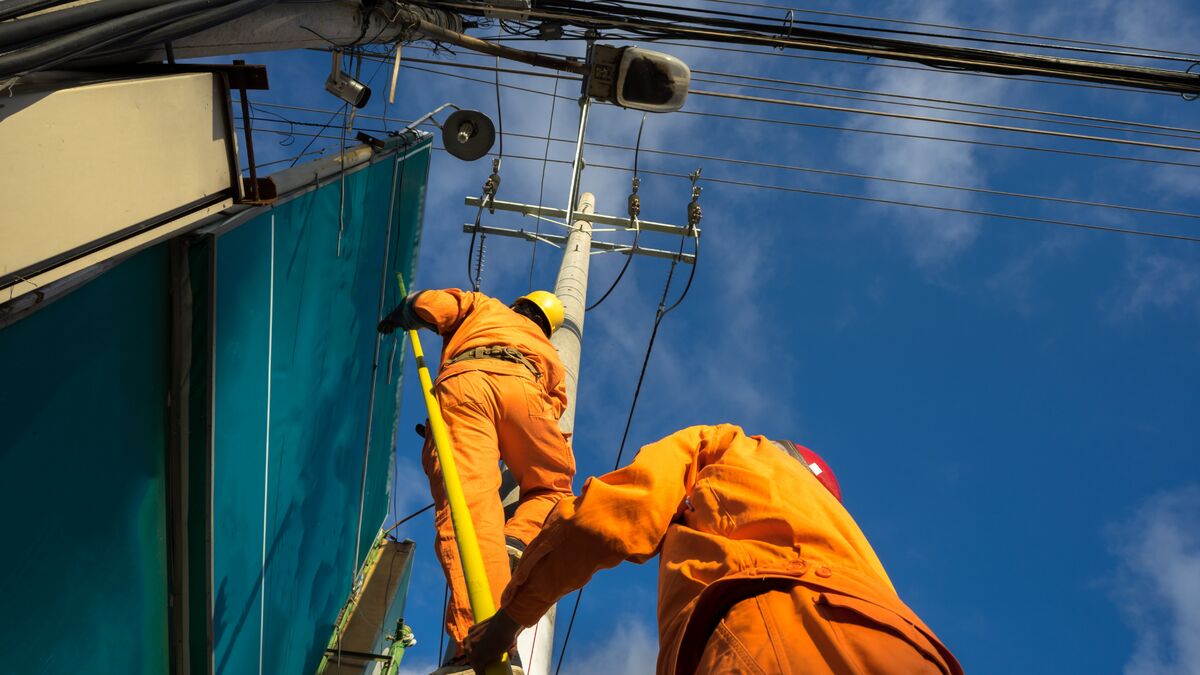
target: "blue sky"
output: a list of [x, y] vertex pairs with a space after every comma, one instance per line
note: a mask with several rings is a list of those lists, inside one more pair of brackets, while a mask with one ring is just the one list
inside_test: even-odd
[[[838, 473], [848, 507], [872, 541], [903, 598], [928, 622], [973, 673], [1200, 673], [1200, 245], [707, 182], [700, 267], [690, 296], [661, 328], [626, 452], [689, 424], [727, 422], [808, 445], [824, 455]], [[710, 177], [1111, 226], [1198, 234], [1196, 220], [835, 177], [652, 154], [656, 149], [1191, 212], [1200, 211], [1195, 169], [676, 114], [649, 117], [639, 168]], [[697, 69], [1193, 127], [1198, 104], [1174, 97], [662, 45]], [[608, 302], [587, 316], [575, 443], [580, 487], [584, 477], [611, 470], [668, 263], [639, 257]], [[1182, 0], [1124, 3], [1113, 0], [1055, 2], [822, 2], [813, 8], [1185, 50], [1200, 27], [1200, 16]], [[600, 573], [586, 590], [563, 672], [643, 673], [653, 670], [656, 567], [651, 563]], [[461, 197], [478, 193], [491, 168], [437, 153], [431, 171], [418, 280], [421, 287], [465, 286], [467, 239], [460, 227], [474, 216]], [[1195, 154], [694, 97], [684, 110], [1076, 150], [1197, 164]], [[420, 545], [407, 618], [421, 643], [406, 658], [413, 673], [436, 661], [443, 578], [432, 552], [432, 517], [426, 513], [399, 530]], [[495, 115], [494, 87], [419, 71], [429, 65], [404, 63], [391, 116], [408, 121], [447, 101]], [[252, 93], [254, 100], [329, 109], [337, 102], [321, 89], [329, 58], [323, 53], [251, 55], [270, 67], [272, 91]], [[567, 169], [550, 163], [541, 189], [542, 164], [510, 155], [543, 156], [543, 143], [508, 137], [499, 199], [565, 205]], [[403, 516], [428, 502], [413, 424], [424, 417], [415, 376], [404, 383], [394, 513]], [[489, 237], [483, 291], [507, 298], [528, 290], [530, 243]], [[642, 218], [683, 224], [690, 192], [686, 179], [642, 174]], [[546, 135], [551, 97], [506, 89], [501, 92], [505, 132]], [[698, 88], [1069, 131], [1049, 125], [696, 83]], [[588, 141], [632, 146], [641, 114], [596, 107]], [[623, 214], [630, 174], [592, 167], [583, 176], [602, 213]], [[553, 286], [557, 251], [539, 245], [533, 269], [534, 287]], [[607, 287], [623, 259], [593, 256], [592, 300]], [[292, 156], [308, 138], [280, 148], [278, 135], [259, 134], [260, 162]], [[553, 136], [574, 138], [574, 101], [558, 100]], [[632, 152], [589, 147], [589, 162], [631, 168]], [[376, 78], [369, 114], [382, 115], [389, 63]], [[1076, 132], [1187, 145], [1196, 141], [1075, 128]], [[502, 74], [502, 82], [550, 92], [553, 80]], [[500, 227], [533, 227], [513, 213], [483, 217]], [[277, 110], [293, 120], [323, 123], [328, 115]], [[570, 144], [555, 143], [550, 159], [568, 159]], [[670, 239], [646, 236], [647, 246], [674, 247]], [[429, 51], [405, 47], [404, 57], [433, 58]], [[489, 64], [493, 61], [459, 53], [457, 62]], [[359, 118], [358, 128], [381, 129], [382, 121]], [[562, 81], [558, 93], [573, 99], [574, 85]], [[334, 151], [337, 143], [319, 139], [312, 148]], [[442, 69], [485, 80], [491, 73]]]

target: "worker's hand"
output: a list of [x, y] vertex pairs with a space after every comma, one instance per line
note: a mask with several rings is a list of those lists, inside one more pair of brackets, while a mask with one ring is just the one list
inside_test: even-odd
[[510, 618], [501, 608], [494, 616], [473, 626], [469, 631], [462, 644], [463, 654], [478, 675], [482, 675], [488, 665], [497, 661], [503, 653], [515, 651], [515, 639], [523, 627]]

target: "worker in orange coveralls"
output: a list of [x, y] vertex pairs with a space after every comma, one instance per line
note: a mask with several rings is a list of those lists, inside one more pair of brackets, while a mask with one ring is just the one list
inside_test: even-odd
[[[510, 555], [515, 559], [540, 530], [547, 515], [560, 500], [571, 496], [575, 462], [567, 437], [559, 430], [558, 421], [567, 404], [563, 364], [548, 338], [564, 321], [562, 301], [548, 291], [535, 291], [508, 305], [481, 293], [452, 289], [412, 292], [379, 326], [380, 332], [425, 327], [443, 336], [442, 365], [433, 387], [455, 451], [455, 460], [496, 604], [511, 574]], [[436, 506], [436, 550], [451, 589], [445, 630], [459, 644], [473, 622], [441, 470], [431, 435], [427, 433], [422, 458]], [[520, 486], [520, 501], [513, 516], [506, 522], [499, 494], [502, 459]]]
[[558, 598], [585, 585], [595, 572], [627, 560], [641, 562], [659, 554], [658, 622], [660, 637], [657, 671], [660, 675], [749, 673], [962, 674], [961, 666], [928, 627], [899, 598], [873, 549], [841, 503], [840, 489], [828, 465], [807, 448], [746, 434], [736, 425], [690, 427], [642, 448], [630, 466], [588, 481], [579, 497], [562, 501], [525, 552], [493, 618], [472, 628], [463, 646], [477, 673], [510, 645], [522, 626], [532, 625]]

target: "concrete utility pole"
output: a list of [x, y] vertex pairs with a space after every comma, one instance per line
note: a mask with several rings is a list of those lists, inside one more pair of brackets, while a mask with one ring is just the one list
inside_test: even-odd
[[[559, 427], [564, 434], [573, 434], [587, 297], [588, 276], [593, 246], [593, 221], [636, 230], [642, 227], [636, 218], [621, 218], [595, 214], [595, 195], [580, 190], [586, 130], [591, 101], [588, 91], [588, 77], [585, 73], [579, 101], [580, 114], [567, 208], [561, 210], [515, 203], [467, 197], [466, 204], [492, 210], [520, 212], [540, 218], [546, 213], [564, 219], [568, 232], [566, 237], [470, 224], [464, 225], [464, 232], [475, 231], [480, 233], [519, 237], [561, 246], [563, 254], [553, 292], [564, 304], [564, 322], [549, 340], [558, 353], [566, 374], [567, 407], [560, 418]], [[518, 638], [518, 649], [527, 675], [548, 675], [552, 664], [556, 605], [533, 628], [523, 631]], [[606, 242], [597, 242], [596, 250], [674, 258], [694, 264], [694, 257], [637, 246], [621, 246]], [[508, 518], [515, 509], [519, 496], [519, 488], [506, 468], [500, 490]], [[650, 230], [692, 237], [692, 229], [652, 222]], [[589, 42], [587, 63], [591, 62], [592, 46]]]
[[[551, 343], [557, 350], [566, 372], [567, 407], [560, 419], [560, 429], [565, 433], [573, 433], [581, 353], [592, 236], [592, 223], [586, 220], [575, 220], [565, 245], [554, 291], [563, 303], [565, 312], [564, 322], [551, 338]], [[596, 199], [592, 193], [583, 192], [576, 208], [576, 214], [584, 215], [593, 214]]]

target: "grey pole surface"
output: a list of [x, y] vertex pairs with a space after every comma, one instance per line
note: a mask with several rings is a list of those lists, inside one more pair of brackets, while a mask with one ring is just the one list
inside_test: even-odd
[[[592, 224], [585, 220], [574, 220], [564, 250], [554, 291], [563, 303], [565, 311], [563, 325], [552, 335], [551, 342], [558, 352], [566, 373], [567, 407], [560, 419], [560, 429], [565, 433], [573, 433], [576, 404], [585, 310], [592, 237]], [[574, 213], [589, 214], [594, 212], [595, 198], [592, 193], [583, 192]]]

